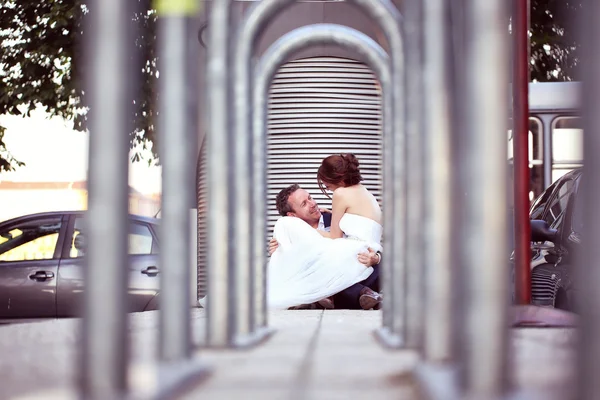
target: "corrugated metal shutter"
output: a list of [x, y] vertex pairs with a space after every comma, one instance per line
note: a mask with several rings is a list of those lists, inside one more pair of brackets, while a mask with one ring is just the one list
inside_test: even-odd
[[330, 199], [323, 195], [317, 185], [316, 172], [323, 158], [336, 153], [353, 152], [359, 159], [364, 182], [381, 203], [382, 189], [382, 152], [381, 97], [379, 87], [374, 74], [366, 65], [349, 59], [326, 57], [317, 57], [298, 60], [290, 62], [280, 68], [271, 88], [269, 107], [267, 188], [268, 192], [268, 225], [270, 234], [275, 221], [279, 218], [275, 206], [275, 197], [280, 190], [293, 183], [297, 183], [310, 192], [320, 205], [328, 208], [332, 205]]
[[[297, 183], [309, 191], [321, 206], [330, 208], [332, 202], [318, 190], [316, 173], [322, 159], [332, 154], [351, 152], [359, 157], [364, 183], [374, 194], [381, 203], [382, 187], [382, 159], [381, 98], [378, 84], [372, 71], [365, 65], [353, 60], [329, 57], [318, 57], [292, 61], [281, 67], [272, 85], [269, 103], [267, 197], [269, 235], [278, 216], [275, 206], [275, 197], [280, 190], [293, 183]], [[205, 154], [202, 150], [198, 173], [199, 232], [198, 263], [198, 294], [203, 297], [206, 292], [206, 224], [204, 208], [206, 203]]]
[[205, 296], [207, 288], [207, 253], [208, 249], [207, 244], [207, 217], [206, 213], [207, 199], [206, 152], [206, 141], [201, 147], [200, 154], [197, 166], [197, 189], [198, 219], [198, 233], [197, 262], [198, 268], [197, 279], [198, 283], [197, 288], [198, 293], [198, 298]]

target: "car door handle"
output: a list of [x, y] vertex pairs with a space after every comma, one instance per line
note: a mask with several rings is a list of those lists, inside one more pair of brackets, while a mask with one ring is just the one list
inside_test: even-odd
[[159, 271], [157, 267], [153, 266], [150, 266], [140, 272], [143, 274], [145, 274], [149, 276], [154, 276], [158, 275]]
[[49, 279], [54, 278], [54, 272], [43, 271], [37, 271], [33, 274], [28, 276], [31, 280], [42, 281], [46, 281], [44, 280]]

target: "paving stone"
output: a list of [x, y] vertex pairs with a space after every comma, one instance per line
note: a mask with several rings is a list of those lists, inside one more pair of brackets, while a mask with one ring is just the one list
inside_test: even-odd
[[256, 400], [287, 400], [295, 398], [289, 389], [277, 389], [261, 388], [257, 389], [249, 388], [239, 389], [235, 388], [219, 389], [205, 387], [203, 388], [199, 388], [190, 393], [185, 394], [180, 398], [187, 400]]
[[[274, 312], [269, 315], [270, 324], [277, 331], [262, 346], [241, 350], [222, 350], [199, 348], [195, 356], [212, 367], [212, 374], [181, 397], [195, 399], [328, 400], [357, 398], [398, 399], [417, 399], [417, 389], [411, 371], [419, 361], [418, 354], [408, 351], [383, 349], [375, 339], [374, 332], [381, 324], [381, 312], [357, 310], [296, 310]], [[76, 358], [80, 320], [55, 320], [45, 322], [0, 326], [0, 382], [0, 399], [74, 399], [72, 383], [77, 370]], [[576, 331], [572, 329], [558, 329], [522, 328], [511, 330], [511, 348], [513, 353], [510, 370], [517, 388], [543, 391], [558, 398], [570, 400], [576, 372], [575, 365]], [[156, 362], [158, 331], [158, 312], [131, 314], [129, 326], [132, 359], [141, 366]], [[204, 343], [205, 311], [199, 308], [191, 313], [194, 343]]]

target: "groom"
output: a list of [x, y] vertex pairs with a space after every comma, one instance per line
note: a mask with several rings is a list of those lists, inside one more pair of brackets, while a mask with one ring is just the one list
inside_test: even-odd
[[[379, 265], [381, 261], [381, 253], [370, 250], [358, 255], [359, 261], [367, 267], [372, 266], [374, 271], [368, 278], [361, 282], [355, 284], [333, 296], [335, 308], [352, 309], [380, 309], [382, 298], [377, 292], [379, 288]], [[280, 191], [276, 199], [276, 206], [280, 216], [293, 216], [301, 219], [317, 230], [329, 231], [331, 223], [331, 215], [330, 211], [319, 208], [316, 202], [309, 193], [297, 184], [293, 184]], [[273, 237], [269, 243], [269, 255], [272, 255], [279, 245]]]

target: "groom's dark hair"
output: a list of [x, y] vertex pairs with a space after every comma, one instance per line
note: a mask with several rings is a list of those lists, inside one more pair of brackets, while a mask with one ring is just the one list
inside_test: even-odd
[[276, 206], [277, 210], [281, 216], [286, 216], [290, 212], [294, 212], [288, 201], [290, 196], [297, 190], [301, 187], [297, 184], [292, 184], [279, 192], [276, 198]]

